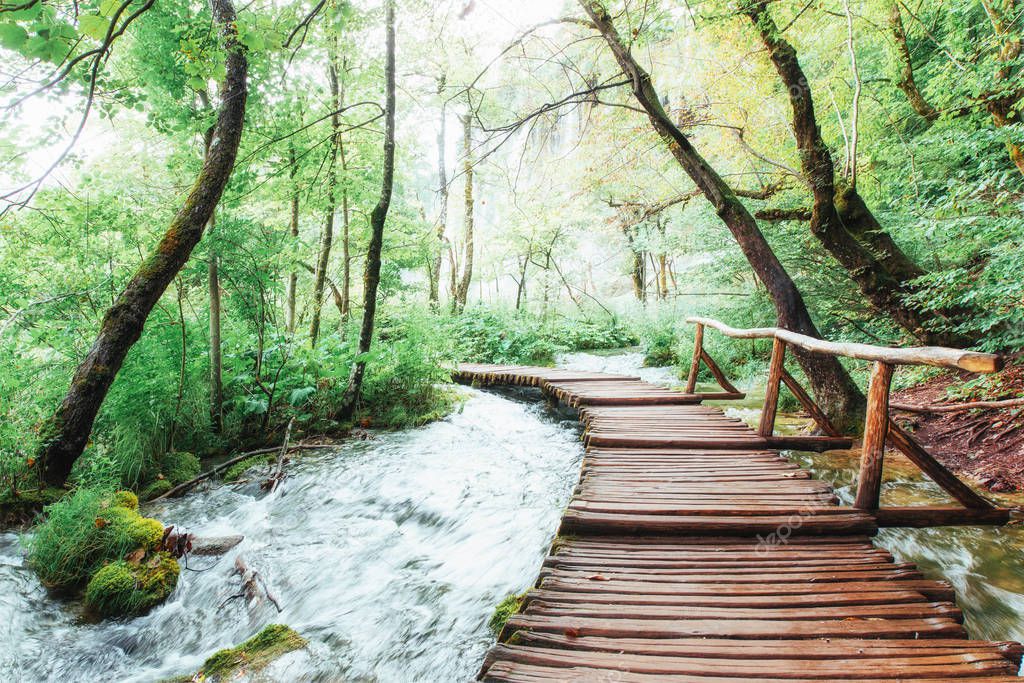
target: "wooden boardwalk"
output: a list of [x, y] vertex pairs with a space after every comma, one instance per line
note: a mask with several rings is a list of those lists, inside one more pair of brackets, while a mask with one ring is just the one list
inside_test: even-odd
[[1023, 650], [1018, 643], [969, 641], [949, 583], [924, 578], [912, 564], [896, 563], [890, 553], [871, 544], [876, 519], [867, 512], [840, 506], [832, 490], [767, 447], [764, 437], [716, 408], [699, 405], [708, 395], [679, 393], [629, 377], [551, 369], [467, 364], [459, 367], [456, 378], [466, 383], [538, 387], [552, 398], [579, 409], [587, 448], [580, 479], [539, 578], [483, 663], [482, 681], [615, 681], [636, 683], [707, 681], [931, 681], [968, 678], [980, 681], [1015, 680]]

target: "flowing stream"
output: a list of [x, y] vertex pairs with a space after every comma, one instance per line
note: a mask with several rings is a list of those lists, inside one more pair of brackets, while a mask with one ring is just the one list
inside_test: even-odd
[[[499, 601], [532, 585], [575, 482], [582, 454], [575, 421], [550, 413], [540, 401], [468, 390], [469, 395], [462, 411], [427, 427], [376, 434], [372, 440], [348, 442], [331, 451], [303, 456], [288, 467], [288, 477], [276, 494], [260, 494], [257, 484], [218, 487], [146, 508], [142, 512], [201, 535], [245, 534], [245, 541], [222, 558], [192, 557], [178, 584], [170, 600], [141, 618], [97, 624], [81, 623], [75, 606], [50, 598], [25, 564], [17, 535], [0, 533], [0, 681], [153, 681], [194, 672], [215, 650], [237, 644], [271, 622], [288, 624], [311, 642], [307, 649], [286, 655], [253, 678], [270, 681], [472, 681], [493, 638], [486, 624]], [[250, 610], [240, 598], [221, 604], [239, 589], [239, 579], [231, 573], [236, 554], [260, 573], [283, 607], [282, 614], [266, 602]]]
[[[192, 557], [171, 599], [142, 618], [93, 624], [82, 622], [77, 606], [50, 597], [24, 563], [22, 540], [14, 533], [0, 534], [0, 681], [153, 681], [194, 672], [213, 651], [237, 644], [271, 622], [288, 624], [310, 641], [308, 648], [285, 656], [251, 678], [260, 681], [471, 681], [493, 637], [486, 625], [495, 605], [505, 596], [531, 586], [576, 479], [582, 454], [576, 421], [518, 393], [468, 391], [464, 409], [444, 420], [422, 428], [382, 433], [299, 458], [288, 467], [288, 478], [276, 494], [260, 494], [257, 483], [215, 487], [145, 508], [143, 512], [203, 536], [245, 534], [244, 542], [221, 558]], [[973, 638], [1024, 640], [1024, 532], [1018, 529], [883, 530], [877, 541], [903, 561], [915, 562], [930, 577], [952, 581]], [[629, 351], [567, 354], [558, 360], [561, 367], [639, 375], [650, 382], [678, 383], [672, 368], [642, 368], [640, 353]], [[887, 467], [883, 504], [946, 502], [938, 489], [898, 461]], [[789, 454], [835, 487], [845, 502], [852, 500], [856, 453]], [[251, 607], [239, 599], [227, 600], [240, 589], [232, 568], [237, 554], [261, 574], [284, 608], [280, 614], [267, 602]], [[760, 399], [751, 395], [745, 402], [725, 404], [731, 414], [755, 422]], [[797, 429], [804, 421], [779, 419], [779, 429]]]

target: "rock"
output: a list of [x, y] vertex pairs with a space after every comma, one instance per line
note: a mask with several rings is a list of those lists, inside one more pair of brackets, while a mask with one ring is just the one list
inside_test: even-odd
[[120, 560], [107, 565], [94, 574], [86, 588], [85, 599], [86, 608], [95, 615], [103, 618], [123, 616], [134, 616], [143, 614], [166, 599], [176, 586], [180, 571], [177, 561], [167, 553], [156, 552], [137, 560]]
[[194, 537], [191, 539], [192, 547], [191, 554], [196, 555], [205, 556], [220, 555], [225, 553], [236, 546], [244, 540], [244, 535], [229, 535], [216, 537], [212, 536], [206, 537]]
[[199, 672], [191, 679], [209, 683], [234, 679], [242, 671], [250, 675], [258, 671], [274, 660], [288, 653], [305, 647], [307, 642], [293, 630], [285, 625], [275, 624], [268, 626], [242, 644], [235, 647], [218, 651], [205, 661]]

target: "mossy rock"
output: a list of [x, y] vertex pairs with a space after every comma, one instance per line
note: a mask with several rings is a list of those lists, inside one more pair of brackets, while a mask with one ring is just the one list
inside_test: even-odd
[[136, 505], [135, 497], [86, 489], [81, 489], [47, 508], [47, 519], [37, 527], [30, 541], [29, 563], [46, 586], [61, 591], [74, 591], [84, 586], [103, 565], [119, 560], [141, 548], [144, 552], [155, 550], [162, 540], [165, 526], [158, 520], [142, 517], [136, 509], [124, 505]]
[[166, 493], [172, 489], [173, 485], [166, 479], [157, 479], [144, 488], [138, 496], [145, 501], [150, 501]]
[[526, 596], [526, 592], [519, 594], [511, 594], [505, 597], [497, 606], [488, 623], [489, 627], [495, 636], [499, 636], [504, 628], [509, 618], [519, 611]]
[[92, 614], [104, 618], [141, 615], [167, 599], [176, 586], [180, 571], [178, 562], [167, 552], [157, 552], [144, 557], [137, 563], [120, 560], [102, 567], [90, 580], [85, 593], [85, 606]]
[[289, 652], [306, 647], [307, 641], [286, 625], [274, 624], [267, 627], [237, 647], [219, 650], [206, 660], [197, 675], [191, 679], [211, 683], [228, 680], [243, 670], [250, 673], [260, 670], [276, 659]]
[[131, 548], [141, 547], [147, 550], [156, 548], [160, 543], [163, 537], [164, 527], [162, 523], [155, 519], [143, 517], [135, 510], [115, 506], [103, 511], [97, 520], [102, 520], [110, 527], [108, 534]]
[[160, 460], [160, 469], [165, 479], [175, 486], [191, 480], [200, 474], [201, 464], [198, 457], [191, 453], [179, 451], [165, 453]]

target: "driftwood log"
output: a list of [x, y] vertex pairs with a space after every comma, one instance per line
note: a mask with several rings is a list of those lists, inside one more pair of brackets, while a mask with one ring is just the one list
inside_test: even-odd
[[[174, 487], [165, 493], [153, 499], [155, 501], [178, 496], [205, 480], [237, 463], [252, 457], [277, 451], [281, 447], [269, 447], [243, 453], [224, 462], [199, 475], [193, 479]], [[289, 447], [287, 451], [335, 448], [336, 444], [297, 444]]]

